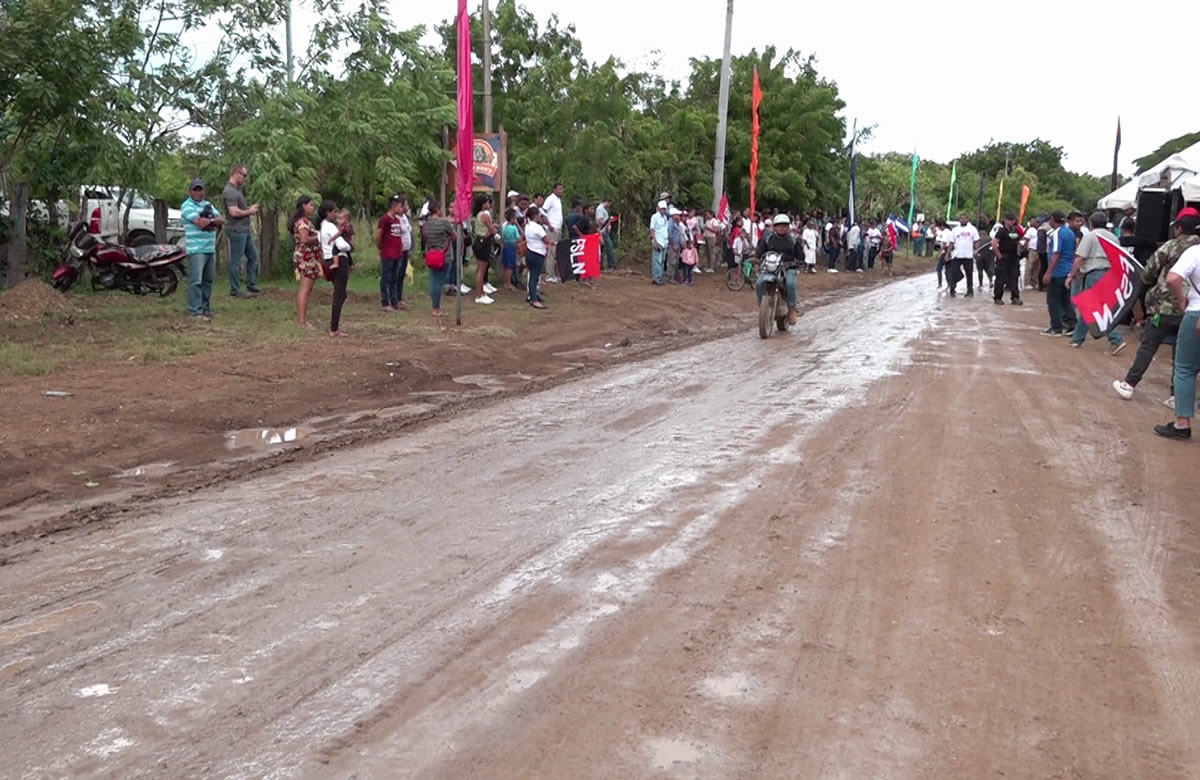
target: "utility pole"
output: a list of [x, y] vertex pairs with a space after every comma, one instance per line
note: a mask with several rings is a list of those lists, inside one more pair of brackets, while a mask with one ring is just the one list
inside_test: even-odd
[[713, 211], [717, 212], [724, 190], [724, 175], [728, 104], [730, 81], [731, 57], [731, 40], [734, 0], [727, 0], [727, 11], [725, 27], [724, 46], [720, 77], [718, 115], [713, 176]]
[[483, 62], [482, 67], [483, 71], [484, 133], [491, 133], [493, 125], [492, 92], [491, 37], [491, 24], [488, 0], [482, 0], [483, 52], [482, 56]]
[[284, 17], [285, 27], [285, 43], [287, 80], [289, 85], [293, 82], [294, 76], [293, 42], [292, 35], [292, 23], [291, 0], [286, 0], [285, 5]]

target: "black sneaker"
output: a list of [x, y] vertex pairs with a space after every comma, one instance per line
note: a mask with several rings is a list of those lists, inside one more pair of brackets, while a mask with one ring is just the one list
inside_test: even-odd
[[974, 292], [973, 290], [969, 290], [965, 295], [965, 297], [969, 298], [974, 297]]
[[1179, 440], [1190, 440], [1191, 436], [1191, 428], [1180, 429], [1176, 427], [1174, 423], [1155, 426], [1154, 430], [1156, 434], [1165, 438]]
[[1023, 300], [1019, 298], [1015, 298], [1011, 300], [1011, 305], [1022, 306], [1023, 304]]
[[1041, 335], [1045, 336], [1054, 337], [1059, 337], [1063, 335], [1063, 331], [1049, 328], [1041, 332]]
[[994, 300], [994, 304], [997, 305], [1004, 305], [1004, 301], [1003, 300], [999, 298], [995, 298]]

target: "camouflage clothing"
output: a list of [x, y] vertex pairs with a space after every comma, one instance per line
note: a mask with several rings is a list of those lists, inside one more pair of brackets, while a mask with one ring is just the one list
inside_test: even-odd
[[1181, 317], [1183, 313], [1176, 304], [1175, 298], [1167, 286], [1168, 272], [1188, 248], [1200, 244], [1200, 235], [1186, 234], [1166, 242], [1149, 258], [1140, 278], [1149, 288], [1144, 299], [1147, 318], [1156, 315], [1166, 317]]

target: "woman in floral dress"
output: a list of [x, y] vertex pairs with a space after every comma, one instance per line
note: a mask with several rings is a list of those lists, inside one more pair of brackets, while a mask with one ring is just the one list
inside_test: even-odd
[[296, 276], [300, 283], [297, 298], [297, 315], [299, 324], [309, 329], [316, 329], [307, 320], [307, 312], [308, 302], [316, 280], [321, 276], [322, 270], [321, 262], [322, 254], [319, 235], [311, 221], [315, 206], [312, 198], [306, 195], [298, 199], [295, 211], [289, 223], [289, 228], [293, 236], [295, 244], [293, 259]]

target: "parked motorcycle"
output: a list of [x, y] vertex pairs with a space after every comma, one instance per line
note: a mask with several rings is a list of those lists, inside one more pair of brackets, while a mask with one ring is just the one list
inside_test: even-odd
[[786, 271], [781, 253], [775, 252], [767, 252], [762, 259], [759, 271], [759, 282], [764, 285], [763, 293], [759, 306], [759, 332], [762, 339], [768, 339], [775, 327], [782, 332], [788, 330], [788, 301], [786, 283]]
[[52, 285], [59, 290], [66, 293], [80, 279], [85, 268], [90, 272], [93, 290], [117, 290], [138, 295], [157, 294], [162, 297], [172, 296], [185, 273], [186, 249], [182, 246], [169, 244], [132, 247], [105, 242], [87, 231], [87, 223], [80, 222], [72, 228], [59, 265], [52, 274]]

